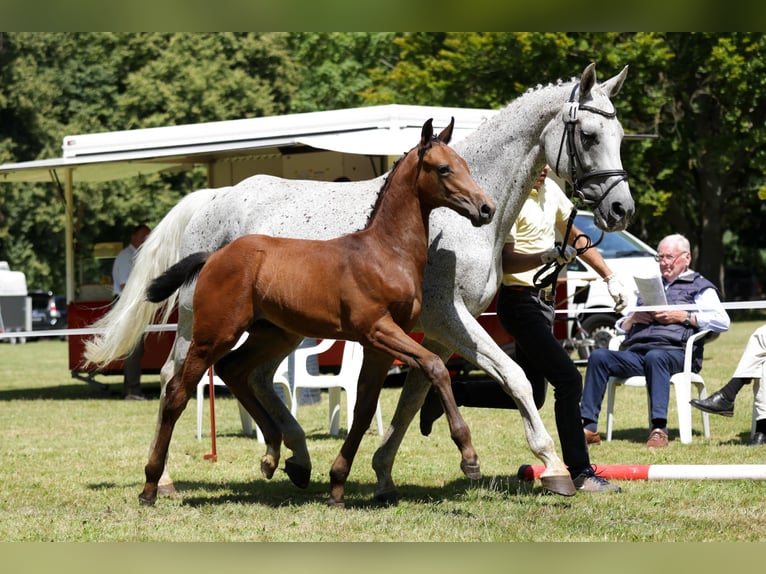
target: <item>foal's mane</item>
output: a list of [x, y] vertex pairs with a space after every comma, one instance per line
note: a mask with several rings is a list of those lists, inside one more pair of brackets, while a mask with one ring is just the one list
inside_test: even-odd
[[[385, 179], [377, 196], [377, 198], [366, 224], [367, 227], [372, 221], [377, 213], [384, 196], [397, 170], [403, 162], [404, 160], [414, 148], [412, 148], [396, 160]], [[431, 148], [429, 147], [420, 149], [418, 152], [418, 161], [417, 170], [420, 170], [424, 155]], [[443, 143], [436, 134], [432, 136], [432, 145], [436, 143]]]

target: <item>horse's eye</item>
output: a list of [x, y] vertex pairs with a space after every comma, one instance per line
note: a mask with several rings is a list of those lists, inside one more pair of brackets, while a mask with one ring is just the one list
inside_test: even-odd
[[583, 131], [581, 131], [580, 136], [583, 147], [589, 147], [597, 143], [597, 138], [596, 134]]
[[438, 169], [438, 173], [442, 176], [446, 176], [450, 174], [451, 170], [449, 166], [444, 164], [439, 166], [438, 165], [437, 171]]

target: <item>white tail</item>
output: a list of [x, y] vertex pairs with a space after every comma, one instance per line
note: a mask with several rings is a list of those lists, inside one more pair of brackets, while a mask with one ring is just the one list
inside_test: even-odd
[[180, 246], [187, 224], [203, 202], [208, 201], [209, 189], [202, 189], [189, 194], [176, 204], [152, 231], [138, 251], [130, 277], [123, 292], [110, 311], [91, 326], [97, 329], [103, 329], [104, 333], [96, 334], [86, 342], [84, 355], [88, 365], [103, 366], [115, 360], [125, 357], [133, 348], [158, 311], [162, 312], [161, 322], [166, 323], [175, 305], [178, 292], [159, 305], [146, 300], [146, 288], [151, 281], [180, 259]]

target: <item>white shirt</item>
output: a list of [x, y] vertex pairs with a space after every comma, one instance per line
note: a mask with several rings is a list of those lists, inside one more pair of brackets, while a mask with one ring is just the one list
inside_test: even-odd
[[114, 262], [112, 270], [113, 286], [113, 292], [118, 296], [122, 291], [122, 287], [127, 281], [133, 266], [133, 261], [138, 249], [130, 244], [119, 253]]

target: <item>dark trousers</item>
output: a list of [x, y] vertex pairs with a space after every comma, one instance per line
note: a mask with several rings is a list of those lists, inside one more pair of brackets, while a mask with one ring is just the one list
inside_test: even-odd
[[125, 396], [141, 394], [140, 380], [141, 374], [141, 362], [144, 351], [144, 337], [142, 336], [134, 348], [125, 359], [123, 368], [124, 372], [124, 379], [123, 388]]
[[651, 425], [666, 424], [669, 398], [670, 375], [683, 370], [684, 349], [672, 350], [663, 349], [651, 350], [645, 354], [629, 351], [611, 351], [604, 349], [597, 349], [589, 356], [582, 403], [582, 417], [597, 424], [609, 376], [615, 376], [623, 378], [631, 376], [645, 376], [652, 420], [665, 422], [653, 422]]
[[[553, 333], [554, 309], [528, 291], [520, 291], [501, 285], [497, 303], [497, 312], [500, 323], [515, 340], [515, 359], [522, 368], [530, 381], [536, 405], [540, 408], [545, 400], [548, 381], [554, 387], [554, 412], [563, 461], [568, 466], [572, 476], [576, 476], [591, 464], [583, 432], [580, 411], [580, 402], [582, 391], [582, 378], [578, 369]], [[453, 390], [457, 404], [467, 406], [490, 406], [496, 408], [517, 408], [514, 402], [498, 383], [492, 381], [477, 385], [469, 382], [453, 383]]]

